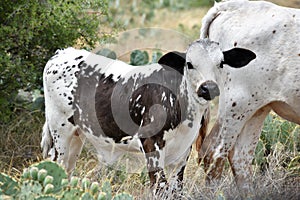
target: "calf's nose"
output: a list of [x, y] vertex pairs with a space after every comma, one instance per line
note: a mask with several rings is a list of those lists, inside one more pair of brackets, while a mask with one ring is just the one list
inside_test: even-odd
[[217, 84], [213, 81], [207, 81], [203, 83], [202, 83], [198, 89], [197, 93], [199, 97], [201, 97], [205, 99], [206, 100], [213, 100], [215, 97], [220, 95], [220, 91]]

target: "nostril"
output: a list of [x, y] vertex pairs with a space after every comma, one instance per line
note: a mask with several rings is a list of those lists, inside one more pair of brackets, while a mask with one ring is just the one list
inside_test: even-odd
[[200, 86], [197, 92], [199, 97], [202, 97], [207, 100], [211, 100], [215, 98], [215, 97], [220, 95], [220, 91], [217, 84], [215, 82], [211, 81], [207, 81], [200, 85]]
[[202, 84], [200, 87], [200, 89], [204, 92], [208, 92], [209, 91], [209, 87], [208, 84]]

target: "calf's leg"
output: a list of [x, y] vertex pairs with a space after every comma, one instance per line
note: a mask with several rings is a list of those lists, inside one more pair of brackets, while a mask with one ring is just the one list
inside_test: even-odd
[[164, 151], [165, 142], [161, 137], [153, 136], [154, 137], [143, 139], [141, 139], [142, 144], [146, 159], [148, 172], [150, 180], [151, 188], [157, 193], [163, 189], [167, 185], [167, 181], [164, 173], [164, 169], [165, 149]]
[[198, 136], [196, 140], [196, 150], [198, 153], [198, 164], [200, 164], [203, 157], [202, 158], [203, 154], [201, 151], [202, 145], [205, 138], [208, 133], [208, 127], [210, 119], [210, 108], [207, 108], [204, 113], [201, 120], [201, 127], [199, 131]]
[[198, 152], [199, 162], [201, 158], [203, 158], [204, 166], [204, 170], [207, 174], [206, 180], [207, 184], [211, 185], [214, 181], [218, 181], [221, 177], [221, 176], [226, 158], [225, 156], [216, 158], [214, 158], [215, 150], [219, 144], [220, 141], [218, 140], [220, 132], [221, 123], [217, 120], [209, 134], [206, 136], [204, 141], [200, 149]]
[[51, 155], [51, 160], [56, 161], [59, 163], [63, 164], [69, 176], [74, 169], [76, 161], [81, 151], [85, 138], [82, 134], [78, 134], [78, 128], [70, 122], [66, 118], [62, 118], [56, 117], [58, 118], [47, 120], [50, 133], [53, 143]]
[[169, 190], [173, 192], [171, 193], [175, 193], [175, 196], [179, 194], [180, 195], [181, 190], [182, 192], [183, 185], [183, 181], [184, 171], [190, 154], [192, 149], [192, 147], [189, 147], [183, 156], [179, 158], [177, 162], [173, 163], [169, 166], [170, 170], [171, 177], [169, 179]]
[[68, 166], [71, 171], [74, 169], [75, 169], [77, 159], [78, 159], [81, 153], [82, 149], [83, 146], [86, 138], [81, 132], [78, 128], [74, 133], [73, 135], [69, 149], [69, 161], [68, 159], [69, 166]]

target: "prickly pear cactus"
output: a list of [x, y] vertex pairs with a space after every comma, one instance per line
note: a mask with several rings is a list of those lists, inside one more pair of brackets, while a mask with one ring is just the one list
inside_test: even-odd
[[24, 180], [20, 186], [20, 189], [17, 195], [16, 194], [16, 199], [34, 199], [35, 196], [39, 196], [42, 195], [43, 191], [43, 187], [38, 181], [34, 180], [26, 180], [25, 182]]
[[18, 182], [12, 178], [5, 174], [1, 173], [0, 174], [0, 198], [2, 194], [3, 195], [7, 195], [10, 196], [16, 193], [18, 189]]
[[112, 191], [110, 183], [107, 181], [105, 181], [102, 186], [102, 190], [105, 194], [106, 192], [106, 199], [110, 199], [108, 200], [112, 199]]
[[77, 199], [80, 199], [81, 195], [82, 195], [83, 191], [78, 188], [67, 188], [67, 190], [63, 191], [61, 198], [61, 200]]
[[[47, 171], [47, 175], [53, 177], [53, 181], [51, 181], [52, 185], [54, 186], [53, 191], [53, 193], [55, 193], [61, 190], [62, 185], [61, 184], [63, 179], [67, 179], [68, 178], [67, 174], [62, 166], [61, 166], [55, 162], [49, 161], [43, 161], [33, 165], [36, 167], [40, 170], [44, 170]], [[44, 180], [46, 181], [46, 178], [44, 177], [45, 178]], [[45, 183], [44, 186], [46, 185]]]
[[34, 199], [36, 200], [57, 200], [59, 199], [53, 196], [48, 196], [44, 195], [46, 196], [41, 196], [37, 198]]
[[133, 197], [131, 195], [124, 193], [120, 193], [122, 194], [118, 194], [112, 199], [115, 200], [133, 200]]
[[14, 195], [15, 198], [20, 199], [36, 199], [36, 197], [41, 197], [41, 196], [49, 194], [48, 196], [47, 196], [42, 197], [48, 199], [51, 198], [55, 198], [49, 195], [53, 193], [54, 189], [53, 181], [54, 179], [50, 174], [49, 176], [47, 170], [43, 169], [39, 169], [39, 168], [35, 166], [32, 166], [24, 170], [23, 173], [21, 177], [21, 181], [18, 185], [19, 187], [18, 191]]
[[64, 169], [56, 163], [49, 161], [44, 161], [39, 163], [35, 164], [24, 170], [19, 181], [17, 181], [10, 177], [4, 174], [0, 174], [0, 199], [15, 199], [38, 200], [56, 200], [60, 199], [65, 200], [73, 199], [84, 200], [121, 200], [134, 199], [129, 194], [121, 193], [114, 196], [112, 194], [112, 189], [110, 184], [107, 180], [101, 187], [97, 182], [92, 182], [86, 178], [81, 179], [73, 176], [70, 181], [67, 179], [67, 175]]
[[82, 200], [94, 200], [93, 194], [92, 196], [89, 192], [86, 192], [82, 194], [81, 199]]

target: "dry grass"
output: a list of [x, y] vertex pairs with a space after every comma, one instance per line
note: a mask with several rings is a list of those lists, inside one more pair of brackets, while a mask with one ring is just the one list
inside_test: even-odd
[[[149, 181], [147, 175], [144, 170], [142, 173], [127, 173], [126, 171], [116, 170], [121, 168], [116, 166], [110, 167], [103, 165], [97, 166], [98, 162], [94, 154], [91, 154], [90, 148], [85, 148], [90, 150], [89, 154], [86, 151], [79, 161], [76, 169], [75, 174], [82, 177], [87, 176], [96, 181], [102, 182], [109, 180], [113, 187], [113, 192], [127, 192], [133, 195], [137, 199], [147, 199], [152, 198], [151, 193], [149, 190]], [[283, 199], [285, 198], [293, 200], [299, 199], [300, 195], [300, 179], [299, 174], [289, 171], [281, 166], [281, 163], [286, 159], [287, 153], [279, 151], [269, 156], [269, 167], [266, 171], [262, 172], [257, 169], [254, 174], [255, 194], [254, 199]], [[182, 199], [203, 199], [207, 200], [219, 198], [234, 199], [240, 199], [239, 194], [233, 180], [232, 174], [227, 164], [226, 168], [219, 183], [214, 185], [214, 187], [209, 187], [204, 183], [205, 175], [202, 167], [199, 167], [196, 163], [196, 152], [193, 151], [188, 163], [185, 173], [183, 195]]]
[[[10, 174], [18, 178], [23, 168], [28, 166], [32, 163], [38, 161], [41, 156], [39, 146], [40, 137], [43, 120], [40, 114], [36, 113], [23, 113], [10, 124], [6, 128], [2, 127], [1, 132], [1, 136], [0, 171]], [[120, 169], [120, 167], [110, 167], [102, 165], [98, 166], [98, 162], [93, 149], [88, 143], [78, 161], [74, 175], [82, 177], [88, 176], [96, 181], [102, 182], [109, 180], [115, 193], [123, 192], [127, 192], [133, 195], [137, 199], [147, 199], [151, 198], [151, 194], [149, 190], [149, 183], [147, 173], [127, 173], [121, 170], [115, 170], [116, 168]], [[279, 149], [268, 157], [269, 161], [269, 168], [264, 172], [256, 170], [254, 178], [256, 186], [256, 199], [300, 199], [300, 175], [283, 168], [281, 164], [289, 154]], [[234, 184], [232, 175], [227, 165], [220, 183], [213, 188], [207, 187], [204, 182], [205, 174], [202, 167], [199, 167], [196, 163], [196, 152], [193, 151], [188, 163], [184, 179], [183, 199], [214, 199], [224, 197], [227, 199], [238, 199], [238, 193]]]
[[43, 120], [44, 122], [43, 115], [39, 112], [22, 112], [16, 111], [15, 119], [8, 124], [0, 125], [0, 163], [0, 171], [9, 174], [19, 174], [23, 167], [26, 167], [33, 162], [37, 161], [41, 159], [40, 148], [39, 144], [41, 135], [42, 126]]

